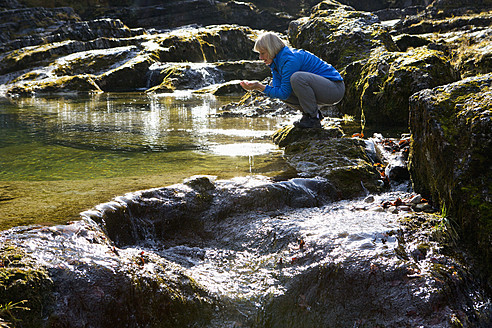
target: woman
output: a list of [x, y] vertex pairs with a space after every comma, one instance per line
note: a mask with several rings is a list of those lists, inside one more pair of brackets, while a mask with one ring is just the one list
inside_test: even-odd
[[273, 78], [271, 85], [265, 85], [258, 81], [243, 81], [239, 84], [246, 90], [258, 90], [270, 97], [279, 98], [292, 107], [301, 110], [303, 115], [301, 119], [293, 124], [298, 128], [321, 128], [320, 122], [323, 117], [318, 109], [318, 104], [331, 105], [338, 103], [343, 97], [345, 90], [343, 79], [335, 68], [308, 51], [300, 50], [288, 47], [276, 34], [268, 32], [260, 36], [255, 43], [254, 51], [259, 53], [259, 58], [271, 69]]

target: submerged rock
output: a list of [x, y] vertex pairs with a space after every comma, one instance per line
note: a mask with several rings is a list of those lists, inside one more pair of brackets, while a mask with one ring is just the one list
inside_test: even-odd
[[435, 206], [442, 208], [444, 213], [455, 219], [463, 239], [470, 243], [479, 254], [479, 259], [491, 273], [492, 251], [490, 244], [492, 213], [492, 205], [490, 196], [491, 178], [490, 155], [492, 151], [491, 119], [492, 99], [492, 74], [463, 79], [455, 83], [419, 92], [411, 97], [410, 126], [412, 137], [409, 166], [414, 187], [416, 191], [433, 200]]

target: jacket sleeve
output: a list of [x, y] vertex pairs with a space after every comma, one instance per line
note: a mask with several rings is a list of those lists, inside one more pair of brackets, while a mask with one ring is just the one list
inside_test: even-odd
[[286, 100], [292, 94], [292, 89], [290, 79], [293, 73], [300, 70], [300, 64], [291, 56], [284, 61], [282, 67], [279, 67], [279, 73], [272, 69], [272, 74], [273, 78], [272, 82], [272, 86], [266, 86], [264, 93], [268, 96], [274, 98], [278, 98], [282, 100]]

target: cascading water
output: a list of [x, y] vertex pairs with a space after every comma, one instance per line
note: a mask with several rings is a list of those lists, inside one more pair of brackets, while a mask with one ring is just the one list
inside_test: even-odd
[[168, 76], [175, 72], [179, 72], [180, 76], [179, 84], [175, 85], [176, 88], [180, 90], [194, 90], [224, 82], [223, 73], [214, 65], [210, 63], [155, 63], [149, 67], [147, 75], [147, 83], [146, 88], [148, 89], [160, 84]]
[[[460, 270], [457, 263], [440, 252], [432, 240], [406, 232], [403, 222], [432, 220], [408, 210], [386, 209], [381, 205], [397, 199], [409, 199], [413, 196], [407, 191], [395, 191], [356, 200], [332, 201], [337, 196], [330, 183], [323, 179], [296, 179], [274, 183], [263, 177], [249, 177], [215, 181], [209, 177], [199, 176], [169, 187], [130, 193], [82, 214], [83, 220], [68, 225], [48, 228], [17, 228], [1, 233], [2, 243], [16, 244], [52, 271], [57, 295], [63, 295], [67, 302], [56, 303], [54, 312], [68, 327], [79, 327], [75, 322], [87, 322], [96, 327], [110, 327], [104, 316], [118, 317], [125, 322], [124, 326], [146, 327], [152, 318], [159, 318], [159, 327], [183, 326], [218, 327], [358, 326], [368, 318], [392, 327], [410, 322], [410, 326], [446, 327], [446, 319], [436, 320], [455, 311], [446, 295], [439, 292], [451, 282], [443, 283], [432, 271], [436, 264]], [[468, 290], [473, 311], [484, 312], [487, 307], [476, 290]], [[136, 298], [140, 301], [136, 311], [146, 311], [150, 317], [135, 315], [135, 309], [114, 308], [110, 305], [117, 299], [126, 304], [133, 304]], [[85, 313], [89, 309], [96, 311], [91, 320]], [[151, 309], [159, 305], [167, 315]], [[432, 308], [445, 301], [448, 307]], [[76, 288], [70, 287], [71, 281], [77, 281]]]

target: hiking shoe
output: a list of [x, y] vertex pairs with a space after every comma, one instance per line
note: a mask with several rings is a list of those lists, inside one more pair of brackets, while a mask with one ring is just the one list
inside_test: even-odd
[[302, 118], [299, 120], [293, 123], [295, 127], [300, 128], [321, 128], [321, 124], [320, 119], [311, 117], [311, 116], [307, 114], [303, 114]]

